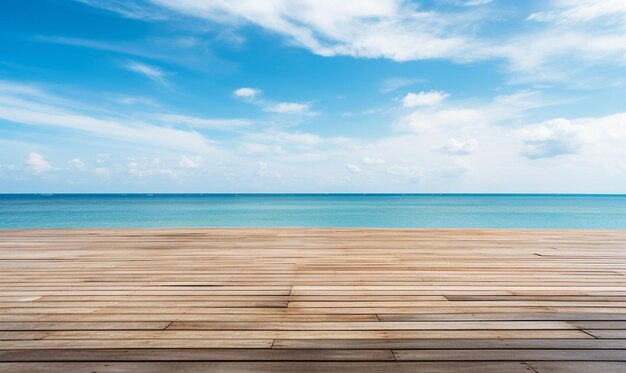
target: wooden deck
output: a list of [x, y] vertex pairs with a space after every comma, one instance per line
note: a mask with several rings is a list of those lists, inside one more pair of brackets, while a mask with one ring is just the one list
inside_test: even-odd
[[46, 230], [0, 231], [0, 372], [330, 372], [539, 372], [626, 372], [626, 231], [355, 230], [341, 229], [197, 229], [119, 230]]

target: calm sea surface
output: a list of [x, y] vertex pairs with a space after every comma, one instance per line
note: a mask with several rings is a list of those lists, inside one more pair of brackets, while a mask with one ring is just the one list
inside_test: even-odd
[[457, 194], [437, 195], [433, 194], [337, 195], [283, 195], [149, 194], [81, 195], [56, 194], [52, 195], [0, 195], [0, 229], [20, 228], [113, 227], [386, 227], [419, 228], [591, 228], [626, 229], [626, 195], [467, 195]]

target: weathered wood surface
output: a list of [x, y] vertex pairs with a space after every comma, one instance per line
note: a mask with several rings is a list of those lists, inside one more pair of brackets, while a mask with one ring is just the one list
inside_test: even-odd
[[207, 372], [324, 372], [331, 371], [354, 372], [626, 372], [626, 231], [418, 230], [396, 229], [86, 229], [78, 230], [0, 230], [0, 372], [122, 372]]

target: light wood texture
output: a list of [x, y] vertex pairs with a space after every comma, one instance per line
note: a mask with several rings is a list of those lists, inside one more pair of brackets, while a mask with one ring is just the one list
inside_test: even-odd
[[329, 372], [523, 372], [626, 371], [626, 231], [423, 230], [396, 229], [146, 229], [0, 230], [0, 372], [104, 372], [203, 371], [226, 372]]

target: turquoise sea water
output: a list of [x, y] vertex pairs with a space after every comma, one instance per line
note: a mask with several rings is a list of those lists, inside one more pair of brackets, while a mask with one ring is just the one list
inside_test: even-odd
[[0, 195], [0, 229], [23, 228], [52, 228], [127, 227], [366, 227], [439, 228], [581, 228], [626, 229], [626, 195], [504, 195], [420, 194], [350, 195], [346, 194], [324, 195], [261, 195], [171, 194], [83, 195], [55, 194], [51, 195]]

